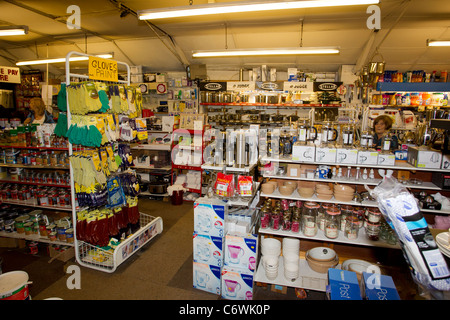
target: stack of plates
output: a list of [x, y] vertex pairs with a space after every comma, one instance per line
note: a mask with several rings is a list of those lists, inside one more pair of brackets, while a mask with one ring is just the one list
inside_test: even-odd
[[445, 256], [450, 257], [450, 232], [441, 232], [443, 233], [439, 233], [436, 237], [436, 242], [439, 249]]

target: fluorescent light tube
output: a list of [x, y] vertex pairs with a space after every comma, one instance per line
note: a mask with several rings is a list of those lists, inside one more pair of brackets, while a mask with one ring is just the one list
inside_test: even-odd
[[9, 26], [7, 27], [0, 27], [0, 36], [7, 36], [20, 35], [24, 35], [28, 33], [28, 27], [26, 26]]
[[[44, 59], [37, 60], [21, 61], [16, 63], [17, 66], [29, 65], [46, 64], [57, 63], [61, 63], [66, 61], [66, 57], [62, 58]], [[83, 57], [72, 57], [68, 60], [73, 61], [85, 61], [89, 59], [89, 57], [81, 56]], [[106, 59], [111, 58], [114, 56], [111, 54], [98, 54], [100, 55], [95, 55], [95, 56]]]
[[450, 40], [427, 40], [427, 46], [438, 46], [436, 47], [445, 46], [450, 46]]
[[280, 55], [309, 55], [332, 54], [339, 54], [339, 48], [321, 47], [310, 47], [312, 48], [304, 47], [300, 47], [298, 48], [289, 48], [267, 49], [243, 49], [233, 50], [211, 51], [194, 51], [192, 55], [193, 58], [223, 57], [251, 56], [257, 56]]
[[151, 9], [138, 11], [137, 13], [140, 20], [151, 20], [169, 18], [217, 14], [226, 13], [248, 12], [274, 10], [299, 9], [305, 8], [328, 7], [339, 6], [362, 5], [378, 4], [380, 0], [305, 0], [301, 1], [264, 1], [256, 2], [252, 1], [224, 3], [215, 3], [204, 5], [194, 5], [157, 9]]

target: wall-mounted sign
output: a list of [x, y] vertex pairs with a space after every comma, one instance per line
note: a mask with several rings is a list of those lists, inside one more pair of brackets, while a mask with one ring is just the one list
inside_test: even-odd
[[256, 89], [260, 90], [271, 91], [282, 91], [283, 89], [283, 82], [279, 81], [275, 82], [256, 82]]
[[314, 83], [312, 82], [307, 82], [291, 81], [287, 81], [289, 82], [284, 82], [284, 91], [298, 91], [309, 92], [313, 92], [314, 88]]
[[89, 79], [96, 80], [111, 81], [118, 82], [118, 69], [117, 62], [113, 60], [100, 58], [98, 57], [89, 56]]
[[226, 91], [227, 89], [227, 82], [220, 82], [216, 81], [208, 82], [204, 81], [206, 82], [200, 82], [199, 85], [200, 91]]
[[230, 81], [228, 82], [227, 83], [227, 90], [230, 91], [238, 91], [247, 90], [252, 91], [250, 90], [255, 90], [255, 82], [251, 81]]
[[314, 82], [314, 91], [336, 91], [342, 83], [343, 82]]
[[0, 66], [0, 82], [16, 83], [20, 83], [21, 82], [20, 75], [20, 69], [15, 67], [6, 67]]

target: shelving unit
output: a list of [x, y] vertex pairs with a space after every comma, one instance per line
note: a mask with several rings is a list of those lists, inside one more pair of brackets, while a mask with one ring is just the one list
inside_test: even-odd
[[[174, 130], [172, 138], [172, 164], [171, 171], [172, 185], [174, 184], [180, 170], [190, 170], [200, 172], [200, 188], [192, 188], [188, 187], [186, 188], [188, 192], [198, 193], [201, 197], [202, 191], [202, 180], [203, 170], [202, 166], [203, 162], [203, 152], [205, 147], [204, 140], [204, 136], [205, 126], [202, 130], [184, 129], [182, 128]], [[190, 153], [187, 160], [186, 164], [176, 164], [176, 156], [180, 150]], [[186, 135], [187, 133], [192, 141], [188, 141], [189, 144], [184, 145], [176, 142], [180, 136]], [[194, 153], [198, 156], [194, 158]]]

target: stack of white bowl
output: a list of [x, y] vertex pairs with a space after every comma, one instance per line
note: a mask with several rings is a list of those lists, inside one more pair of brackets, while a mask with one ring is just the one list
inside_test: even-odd
[[298, 278], [299, 274], [299, 260], [300, 240], [295, 238], [284, 237], [283, 240], [283, 245], [282, 249], [283, 254], [284, 274], [285, 278], [290, 281], [294, 281]]
[[266, 238], [261, 241], [262, 264], [265, 270], [266, 277], [270, 280], [274, 280], [278, 275], [279, 257], [281, 253], [281, 242], [274, 238]]

